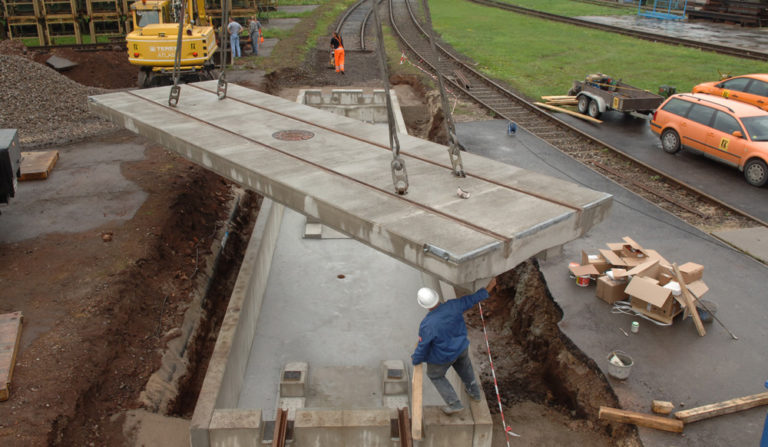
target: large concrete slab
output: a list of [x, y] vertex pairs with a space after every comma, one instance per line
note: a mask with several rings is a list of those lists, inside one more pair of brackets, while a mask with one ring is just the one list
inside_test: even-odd
[[[92, 110], [133, 131], [159, 143], [216, 172], [423, 271], [453, 284], [464, 285], [505, 272], [530, 256], [579, 237], [607, 216], [612, 196], [564, 181], [470, 154], [463, 155], [466, 178], [453, 177], [445, 147], [405, 135], [399, 136], [411, 187], [405, 197], [394, 193], [389, 165], [392, 159], [386, 127], [370, 125], [235, 85], [229, 84], [227, 99], [218, 100], [215, 81], [183, 86], [177, 108], [168, 106], [169, 87], [111, 93], [88, 98]], [[280, 131], [303, 131], [308, 139], [286, 141], [277, 137]], [[459, 186], [473, 195], [468, 200], [456, 197]]]

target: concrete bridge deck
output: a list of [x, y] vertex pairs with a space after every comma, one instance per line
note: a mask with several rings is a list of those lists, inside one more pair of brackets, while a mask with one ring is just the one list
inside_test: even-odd
[[[184, 85], [176, 109], [168, 105], [170, 87], [111, 93], [88, 98], [93, 111], [222, 175], [348, 235], [406, 263], [454, 285], [467, 285], [505, 272], [532, 255], [575, 239], [604, 219], [611, 204], [611, 195], [463, 152], [466, 179], [453, 176], [446, 147], [406, 135], [398, 135], [410, 182], [408, 194], [400, 197], [393, 190], [390, 168], [392, 157], [385, 129], [229, 83], [227, 99], [218, 100], [215, 81]], [[457, 197], [458, 187], [471, 193], [469, 200]]]

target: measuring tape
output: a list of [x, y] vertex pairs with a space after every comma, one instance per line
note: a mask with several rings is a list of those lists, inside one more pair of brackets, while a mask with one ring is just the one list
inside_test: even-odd
[[491, 368], [495, 391], [496, 393], [498, 406], [500, 412], [506, 440], [507, 447], [510, 447], [509, 436], [518, 437], [521, 436], [513, 432], [511, 427], [506, 425], [504, 414], [503, 410], [496, 376], [490, 349], [484, 317], [482, 304], [478, 303], [483, 330], [490, 364]]

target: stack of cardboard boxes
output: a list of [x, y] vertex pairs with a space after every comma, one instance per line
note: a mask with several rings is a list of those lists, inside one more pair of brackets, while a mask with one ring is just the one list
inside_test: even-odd
[[[662, 257], [657, 251], [644, 248], [629, 237], [624, 237], [622, 243], [607, 243], [608, 249], [599, 250], [600, 255], [589, 255], [582, 251], [582, 260], [581, 265], [570, 267], [571, 273], [578, 277], [588, 275], [597, 281], [596, 296], [610, 304], [619, 301], [629, 301], [633, 310], [668, 325], [685, 307], [680, 283], [676, 279], [672, 264]], [[703, 266], [692, 262], [688, 262], [679, 267], [683, 282], [692, 295], [699, 299], [709, 290], [703, 280]]]

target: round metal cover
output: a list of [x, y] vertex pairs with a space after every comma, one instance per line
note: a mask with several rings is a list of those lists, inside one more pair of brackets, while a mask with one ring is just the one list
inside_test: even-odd
[[284, 131], [279, 131], [272, 134], [273, 138], [280, 140], [289, 141], [294, 141], [307, 140], [313, 138], [315, 134], [312, 132], [304, 130], [282, 130]]

